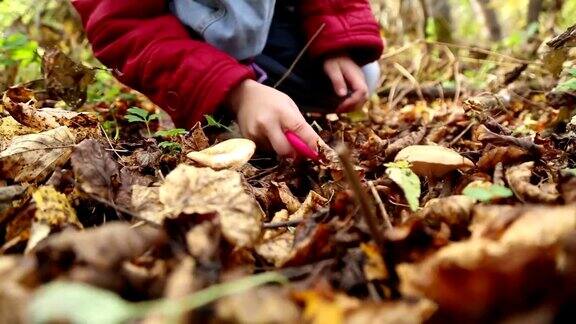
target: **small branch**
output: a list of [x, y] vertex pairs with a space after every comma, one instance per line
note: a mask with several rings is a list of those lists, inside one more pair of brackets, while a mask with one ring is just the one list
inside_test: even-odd
[[98, 196], [97, 195], [84, 192], [86, 194], [92, 199], [104, 205], [108, 206], [112, 208], [117, 212], [121, 212], [122, 213], [130, 216], [137, 220], [145, 222], [147, 224], [156, 228], [160, 228], [161, 226], [148, 220], [133, 212], [125, 208], [118, 206], [114, 203]]
[[290, 66], [286, 72], [277, 82], [274, 86], [273, 88], [278, 88], [291, 73], [303, 56], [307, 50], [315, 40], [320, 34], [325, 27], [325, 24], [322, 24], [316, 32], [310, 39], [295, 59], [291, 66]]
[[347, 146], [343, 143], [338, 145], [336, 151], [340, 159], [345, 174], [351, 188], [354, 192], [354, 196], [362, 211], [365, 220], [371, 231], [373, 238], [380, 247], [385, 246], [385, 239], [382, 233], [378, 229], [379, 227], [377, 218], [372, 209], [370, 200], [364, 190], [363, 190], [361, 182], [354, 168], [354, 166], [350, 158], [350, 152]]
[[384, 261], [389, 278], [389, 287], [393, 298], [397, 298], [400, 296], [398, 290], [398, 275], [395, 268], [392, 254], [389, 250], [391, 246], [384, 237], [383, 232], [379, 230], [378, 222], [377, 218], [372, 209], [368, 196], [364, 191], [360, 180], [354, 168], [354, 166], [350, 158], [350, 151], [344, 142], [337, 146], [336, 151], [338, 155], [348, 182], [354, 192], [354, 196], [361, 209], [372, 236], [378, 247], [381, 255]]
[[386, 210], [382, 200], [378, 193], [378, 192], [373, 182], [374, 181], [368, 181], [368, 184], [370, 188], [372, 194], [378, 206], [383, 219], [384, 219], [386, 225], [386, 229], [392, 229], [393, 227], [392, 223], [390, 219], [389, 215]]

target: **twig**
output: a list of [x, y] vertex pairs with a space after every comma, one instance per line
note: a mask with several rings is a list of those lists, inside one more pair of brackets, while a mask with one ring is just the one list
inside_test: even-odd
[[361, 209], [372, 236], [378, 247], [385, 264], [389, 277], [390, 290], [393, 298], [399, 298], [398, 285], [398, 275], [395, 268], [392, 254], [388, 250], [390, 247], [385, 238], [382, 231], [379, 230], [378, 221], [370, 205], [369, 199], [362, 187], [361, 182], [354, 168], [354, 166], [350, 158], [350, 151], [345, 143], [341, 143], [335, 148], [350, 186], [354, 193], [354, 196]]
[[265, 229], [274, 229], [286, 227], [292, 227], [300, 225], [300, 224], [309, 219], [311, 219], [315, 220], [324, 217], [329, 212], [329, 208], [324, 208], [319, 211], [315, 213], [309, 218], [280, 222], [268, 223], [264, 223], [262, 227]]
[[394, 63], [394, 67], [413, 84], [415, 88], [420, 99], [424, 101], [425, 99], [421, 88], [419, 83], [413, 75], [405, 68], [401, 65], [397, 63]]
[[316, 32], [310, 39], [295, 59], [291, 66], [288, 69], [284, 75], [278, 80], [274, 86], [274, 88], [275, 88], [279, 87], [292, 72], [305, 53], [311, 45], [320, 34], [325, 27], [325, 23], [323, 23]]
[[118, 163], [124, 167], [126, 166], [121, 162], [122, 158], [121, 157], [115, 148], [114, 148], [112, 143], [107, 133], [101, 124], [99, 126], [101, 131], [104, 135], [111, 149], [116, 155], [118, 158]]
[[374, 181], [368, 181], [368, 184], [370, 188], [372, 194], [378, 206], [383, 219], [384, 219], [386, 226], [387, 229], [392, 229], [393, 227], [389, 215], [386, 210], [382, 200], [373, 182]]
[[449, 143], [449, 146], [452, 146], [462, 138], [472, 127], [476, 125], [476, 123], [475, 121], [471, 121], [468, 126], [459, 134]]
[[378, 220], [371, 207], [370, 201], [362, 186], [361, 182], [354, 168], [354, 166], [350, 158], [350, 152], [348, 148], [345, 144], [342, 143], [337, 146], [336, 151], [338, 155], [347, 179], [354, 193], [354, 196], [362, 211], [364, 218], [370, 229], [373, 237], [377, 244], [382, 248], [385, 244], [385, 239], [381, 231], [378, 230]]

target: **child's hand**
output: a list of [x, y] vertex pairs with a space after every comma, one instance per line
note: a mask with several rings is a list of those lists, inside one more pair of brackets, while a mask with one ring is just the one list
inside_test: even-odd
[[320, 138], [304, 118], [296, 105], [289, 96], [277, 90], [252, 80], [246, 80], [232, 91], [228, 99], [228, 103], [236, 114], [240, 130], [244, 136], [262, 145], [271, 146], [280, 156], [294, 156], [295, 152], [285, 136], [284, 131], [292, 131], [308, 144], [313, 150], [317, 150], [317, 143]]
[[[346, 99], [338, 106], [336, 112], [348, 112], [353, 110], [367, 101], [369, 92], [366, 80], [362, 70], [349, 56], [343, 55], [327, 58], [324, 63], [324, 70], [330, 79], [333, 85], [335, 93], [339, 96]], [[350, 95], [347, 99], [346, 97], [350, 94]]]

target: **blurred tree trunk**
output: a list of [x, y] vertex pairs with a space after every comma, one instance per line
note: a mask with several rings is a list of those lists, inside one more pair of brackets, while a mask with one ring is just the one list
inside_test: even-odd
[[425, 6], [427, 9], [428, 17], [434, 25], [437, 36], [438, 41], [445, 42], [452, 42], [452, 18], [451, 13], [452, 9], [448, 0], [425, 0]]
[[527, 25], [529, 25], [533, 23], [537, 23], [539, 19], [539, 17], [543, 7], [543, 0], [530, 0], [529, 2], [527, 18]]
[[483, 17], [491, 40], [494, 41], [500, 41], [502, 38], [502, 29], [498, 19], [498, 16], [495, 10], [490, 6], [490, 0], [472, 0], [472, 4], [476, 11]]

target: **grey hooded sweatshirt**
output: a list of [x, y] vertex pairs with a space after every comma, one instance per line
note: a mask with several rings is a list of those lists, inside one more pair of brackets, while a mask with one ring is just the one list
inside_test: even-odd
[[276, 0], [172, 0], [171, 9], [176, 16], [186, 25], [199, 35], [208, 43], [225, 52], [239, 60], [251, 58], [261, 53], [265, 46], [273, 17]]

